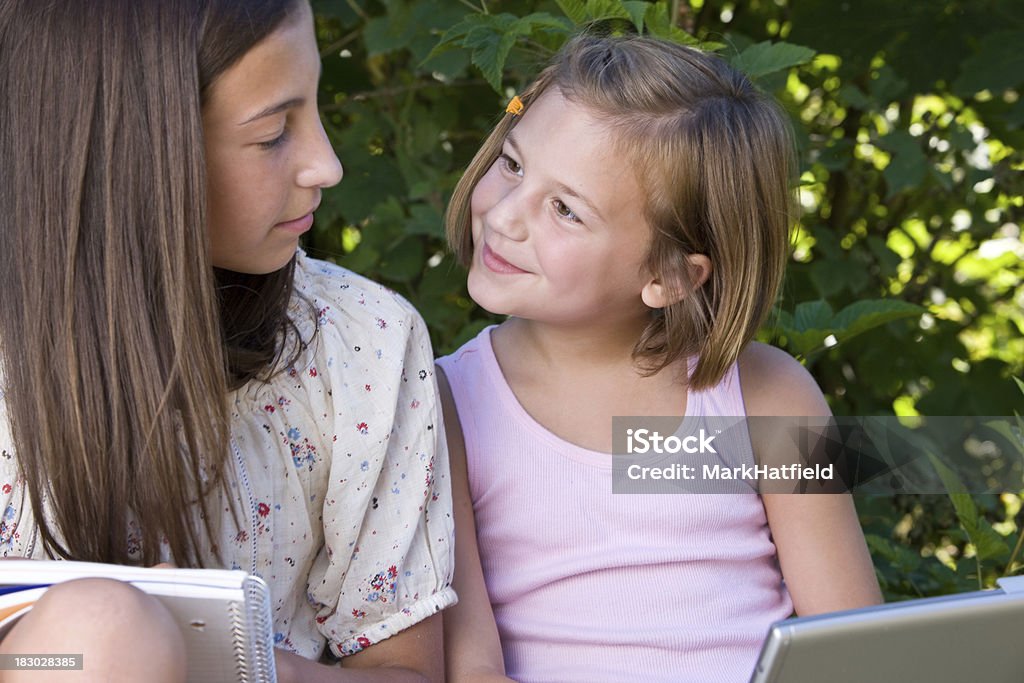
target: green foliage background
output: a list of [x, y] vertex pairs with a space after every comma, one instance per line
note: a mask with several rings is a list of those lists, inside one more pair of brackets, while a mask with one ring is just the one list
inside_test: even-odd
[[[792, 117], [801, 151], [801, 216], [779, 314], [761, 337], [790, 351], [809, 367], [838, 415], [1012, 415], [1024, 402], [1012, 378], [1024, 374], [1024, 247], [1020, 228], [1024, 204], [1024, 50], [1024, 5], [1016, 0], [919, 0], [915, 2], [803, 0], [712, 1], [530, 0], [313, 0], [324, 67], [321, 89], [321, 114], [346, 170], [343, 183], [327, 192], [306, 249], [394, 287], [416, 304], [428, 322], [438, 355], [449, 352], [494, 320], [468, 300], [464, 272], [455, 266], [443, 243], [443, 209], [456, 181], [512, 94], [523, 87], [577, 26], [596, 20], [714, 49], [778, 97]], [[890, 600], [990, 586], [996, 577], [1021, 570], [1022, 497], [1015, 491], [998, 496], [858, 498], [858, 505], [882, 586]]]

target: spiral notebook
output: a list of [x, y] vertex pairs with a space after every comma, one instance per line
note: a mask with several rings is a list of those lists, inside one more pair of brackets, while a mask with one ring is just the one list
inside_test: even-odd
[[111, 578], [127, 582], [160, 600], [179, 624], [186, 644], [189, 683], [274, 683], [276, 679], [273, 651], [272, 626], [268, 587], [261, 579], [241, 571], [209, 569], [142, 568], [68, 561], [0, 560], [0, 639], [51, 585], [78, 578], [93, 577]]

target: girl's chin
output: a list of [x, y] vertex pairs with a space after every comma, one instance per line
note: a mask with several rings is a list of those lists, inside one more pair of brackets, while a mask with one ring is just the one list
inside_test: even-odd
[[268, 275], [278, 271], [287, 266], [296, 253], [296, 248], [282, 250], [277, 254], [267, 254], [261, 255], [257, 258], [247, 259], [238, 257], [220, 260], [214, 259], [213, 266], [219, 269], [247, 275]]
[[514, 315], [508, 301], [503, 301], [501, 296], [496, 294], [493, 290], [493, 285], [488, 283], [478, 283], [471, 272], [467, 281], [467, 288], [471, 299], [479, 306], [489, 313], [496, 315]]

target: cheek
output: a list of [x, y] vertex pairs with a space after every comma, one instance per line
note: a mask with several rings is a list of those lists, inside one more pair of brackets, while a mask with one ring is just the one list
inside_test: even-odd
[[234, 212], [246, 205], [246, 193], [248, 186], [245, 180], [247, 164], [243, 163], [238, 159], [216, 157], [211, 159], [207, 167], [207, 182], [210, 204], [212, 213], [221, 215]]
[[287, 197], [287, 185], [281, 173], [275, 169], [274, 165], [248, 159], [239, 159], [227, 167], [219, 169], [209, 180], [211, 212], [224, 219], [237, 222], [256, 221], [260, 223], [279, 218], [278, 213], [285, 208]]
[[477, 183], [471, 196], [470, 207], [472, 213], [475, 217], [487, 212], [500, 199], [502, 188], [502, 182], [497, 167], [497, 163], [494, 163]]
[[589, 271], [592, 277], [595, 271], [592, 267], [593, 257], [586, 245], [582, 244], [571, 236], [559, 232], [554, 228], [543, 233], [537, 232], [534, 241], [534, 251], [537, 262], [551, 281], [570, 284], [576, 282]]

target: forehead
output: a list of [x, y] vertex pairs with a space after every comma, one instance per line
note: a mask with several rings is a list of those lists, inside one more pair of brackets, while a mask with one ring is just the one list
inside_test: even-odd
[[226, 70], [212, 83], [204, 110], [204, 120], [208, 123], [222, 123], [241, 124], [249, 116], [265, 107], [290, 98], [307, 95], [311, 86], [314, 91], [319, 77], [320, 59], [316, 43], [311, 12], [307, 3], [303, 2], [270, 34], [244, 54], [241, 59]]
[[[550, 149], [562, 154], [571, 149], [573, 158], [597, 161], [610, 160], [615, 154], [613, 149], [615, 140], [612, 129], [593, 115], [590, 110], [565, 98], [557, 88], [549, 88], [536, 99], [525, 111], [520, 122], [513, 129], [512, 134], [520, 145], [525, 144], [536, 148], [535, 153]], [[571, 165], [585, 167], [583, 163]]]
[[539, 174], [570, 187], [594, 203], [606, 218], [622, 209], [636, 210], [640, 200], [641, 190], [632, 160], [623, 156], [618, 136], [613, 127], [583, 106], [566, 99], [556, 88], [546, 91], [528, 107], [510, 135], [522, 150], [528, 173]]

